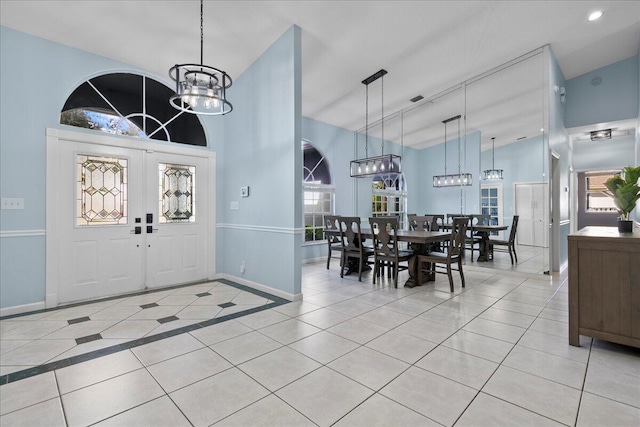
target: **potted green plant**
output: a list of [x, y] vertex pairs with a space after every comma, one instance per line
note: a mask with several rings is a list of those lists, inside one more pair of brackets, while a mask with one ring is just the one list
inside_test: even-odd
[[629, 221], [629, 215], [635, 207], [637, 202], [640, 198], [640, 188], [639, 184], [640, 174], [640, 166], [636, 167], [625, 167], [622, 172], [608, 179], [605, 183], [607, 190], [605, 193], [611, 197], [618, 210], [619, 215], [618, 224], [618, 228], [619, 232], [631, 233], [633, 229], [633, 221]]

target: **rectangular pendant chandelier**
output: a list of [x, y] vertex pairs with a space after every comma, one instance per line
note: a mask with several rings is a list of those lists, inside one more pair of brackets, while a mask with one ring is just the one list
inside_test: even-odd
[[[470, 186], [473, 184], [472, 179], [472, 174], [461, 172], [460, 159], [461, 154], [460, 147], [460, 124], [461, 114], [442, 121], [445, 127], [444, 140], [445, 159], [444, 166], [444, 175], [437, 175], [433, 176], [433, 187], [449, 187]], [[447, 174], [447, 158], [446, 154], [447, 136], [447, 123], [458, 120], [458, 174]]]
[[[401, 165], [402, 159], [400, 155], [392, 154], [384, 154], [384, 76], [388, 72], [382, 69], [362, 81], [366, 88], [366, 114], [365, 137], [365, 158], [358, 159], [350, 161], [350, 176], [353, 178], [361, 178], [385, 174], [396, 174], [401, 173]], [[382, 155], [373, 157], [368, 157], [368, 141], [369, 133], [368, 108], [369, 104], [368, 95], [368, 85], [381, 78], [381, 149]]]
[[373, 176], [388, 173], [401, 173], [401, 156], [393, 154], [387, 154], [381, 156], [352, 160], [350, 163], [350, 173], [351, 177], [362, 177]]
[[433, 187], [447, 187], [468, 186], [472, 186], [472, 174], [466, 173], [461, 174], [441, 175], [433, 177]]
[[483, 171], [484, 176], [483, 179], [486, 180], [499, 180], [503, 179], [503, 169], [495, 169], [495, 137], [492, 137], [492, 168]]

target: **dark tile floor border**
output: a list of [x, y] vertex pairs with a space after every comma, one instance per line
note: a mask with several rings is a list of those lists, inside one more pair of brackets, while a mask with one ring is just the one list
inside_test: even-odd
[[15, 315], [11, 315], [0, 318], [2, 320], [44, 312], [52, 311], [104, 301], [140, 295], [172, 289], [198, 285], [204, 283], [219, 282], [273, 301], [271, 303], [212, 319], [149, 336], [64, 359], [0, 376], [0, 386], [48, 372], [74, 365], [147, 344], [158, 341], [213, 325], [283, 305], [291, 302], [283, 298], [225, 279], [216, 279], [191, 284], [174, 286], [155, 290], [144, 291], [139, 293], [107, 298], [94, 301], [69, 305], [62, 307], [42, 310]]

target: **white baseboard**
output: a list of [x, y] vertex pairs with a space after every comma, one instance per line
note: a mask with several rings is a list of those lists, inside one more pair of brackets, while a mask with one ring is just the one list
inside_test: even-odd
[[41, 302], [2, 308], [0, 310], [0, 317], [11, 315], [24, 313], [36, 311], [45, 309], [45, 301]]
[[254, 289], [269, 293], [271, 294], [290, 301], [302, 301], [302, 293], [297, 294], [293, 294], [272, 288], [268, 286], [239, 277], [224, 273], [221, 273], [216, 275], [218, 279], [226, 279], [246, 286]]

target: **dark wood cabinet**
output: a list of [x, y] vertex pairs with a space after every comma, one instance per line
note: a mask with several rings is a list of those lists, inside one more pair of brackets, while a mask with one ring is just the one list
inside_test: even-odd
[[586, 227], [568, 237], [569, 249], [569, 345], [579, 346], [579, 335], [583, 335], [640, 348], [640, 233], [619, 234], [616, 227]]

